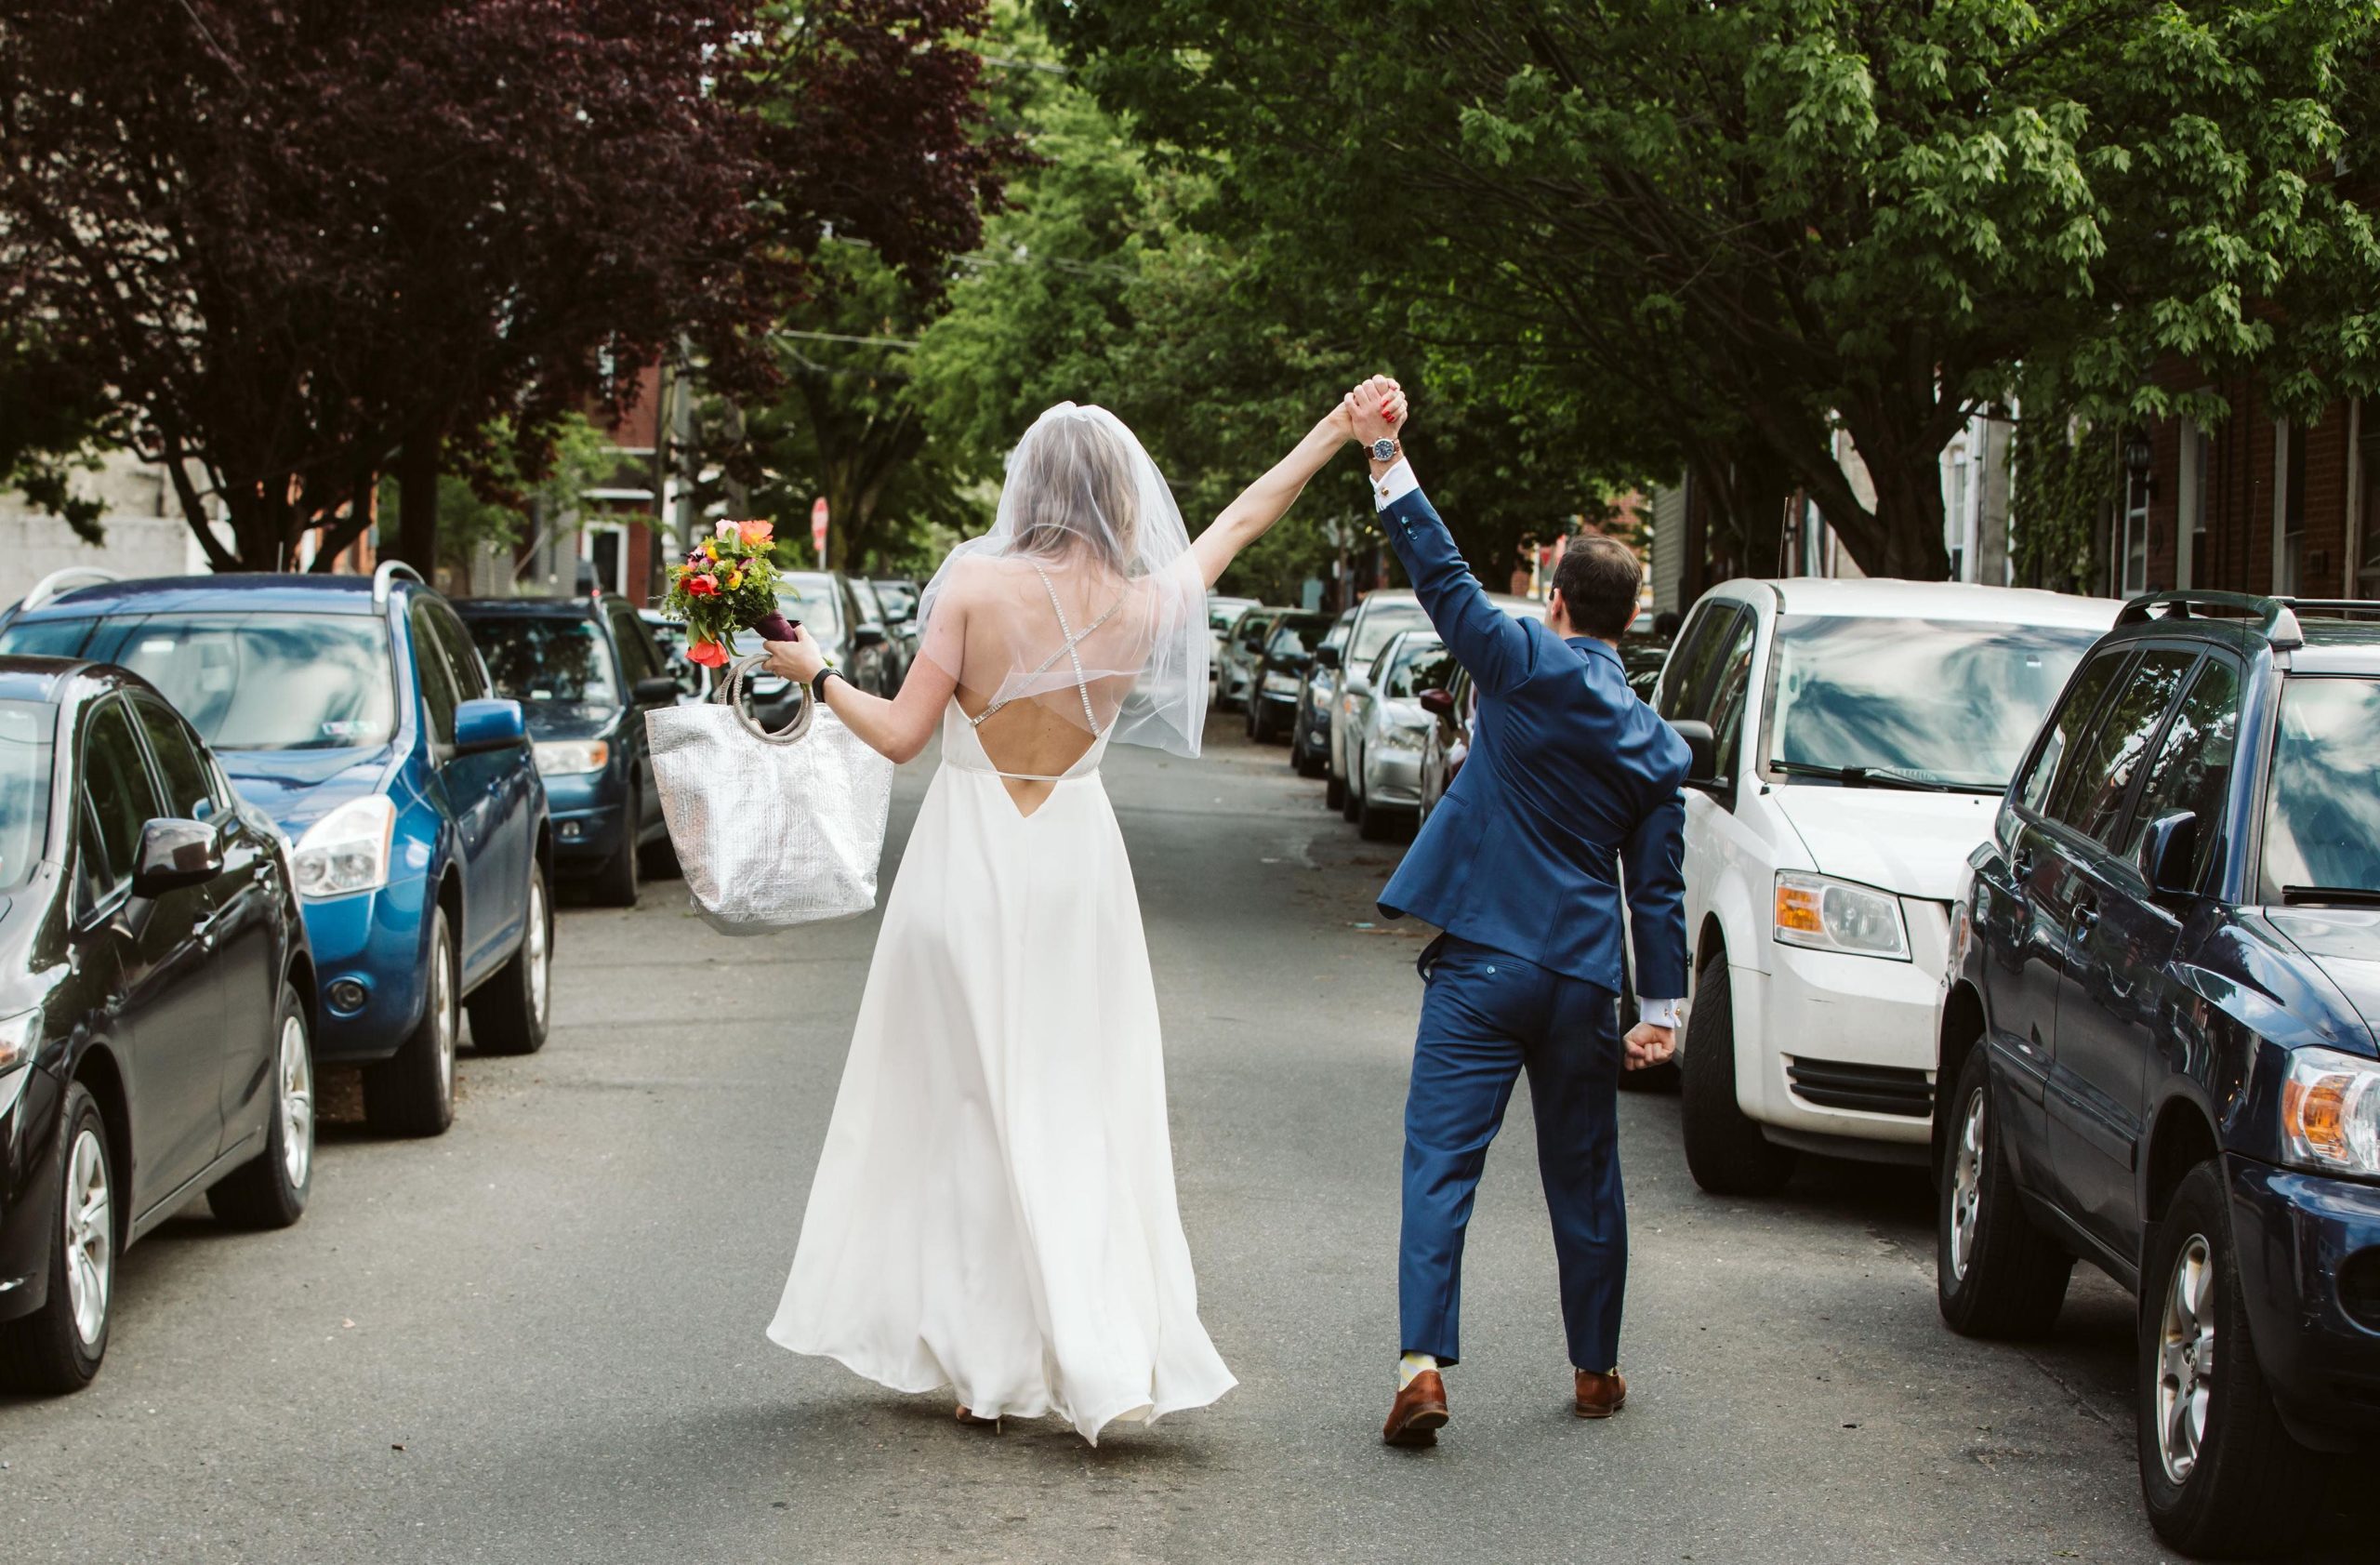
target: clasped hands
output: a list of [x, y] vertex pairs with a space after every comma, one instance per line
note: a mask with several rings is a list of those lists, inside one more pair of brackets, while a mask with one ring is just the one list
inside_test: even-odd
[[1408, 418], [1408, 408], [1406, 395], [1395, 378], [1376, 374], [1349, 391], [1329, 418], [1343, 436], [1368, 445], [1379, 439], [1395, 437]]

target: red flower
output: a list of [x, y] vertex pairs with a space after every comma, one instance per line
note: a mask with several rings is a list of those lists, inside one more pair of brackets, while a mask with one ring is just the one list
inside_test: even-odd
[[728, 660], [728, 650], [719, 643], [706, 641], [694, 643], [688, 648], [687, 655], [692, 661], [704, 666], [716, 669], [724, 665]]
[[718, 585], [715, 577], [707, 573], [690, 577], [685, 579], [683, 586], [690, 596], [717, 595]]

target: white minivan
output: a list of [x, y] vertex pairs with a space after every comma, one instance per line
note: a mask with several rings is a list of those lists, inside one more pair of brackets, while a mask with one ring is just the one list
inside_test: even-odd
[[1710, 724], [1715, 776], [1689, 778], [1685, 848], [1686, 913], [1694, 995], [1679, 1061], [1685, 1151], [1697, 1184], [1717, 1193], [1756, 1194], [1782, 1185], [1801, 1150], [1880, 1160], [1924, 1161], [1935, 1092], [1934, 1015], [1948, 949], [1950, 907], [1963, 892], [1969, 855], [1988, 835], [2007, 780], [2072, 669], [2116, 617], [2115, 601], [1957, 583], [1792, 578], [1728, 581], [1702, 596], [1681, 630], [1653, 697], [1664, 719]]

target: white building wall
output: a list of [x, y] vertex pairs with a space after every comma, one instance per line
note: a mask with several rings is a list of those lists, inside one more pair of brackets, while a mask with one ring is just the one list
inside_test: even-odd
[[0, 490], [0, 604], [14, 603], [45, 576], [69, 566], [93, 566], [128, 577], [198, 574], [208, 570], [204, 552], [184, 521], [164, 469], [124, 452], [108, 457], [97, 471], [76, 477], [77, 489], [104, 502], [103, 543], [96, 548], [80, 540], [61, 519], [33, 510], [14, 489]]

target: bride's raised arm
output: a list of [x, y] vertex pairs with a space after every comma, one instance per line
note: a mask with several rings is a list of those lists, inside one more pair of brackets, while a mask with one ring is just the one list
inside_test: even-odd
[[1286, 457], [1247, 487], [1192, 543], [1191, 550], [1208, 588], [1211, 588], [1240, 550], [1263, 536], [1288, 511], [1306, 484], [1353, 435], [1352, 393], [1313, 428]]

